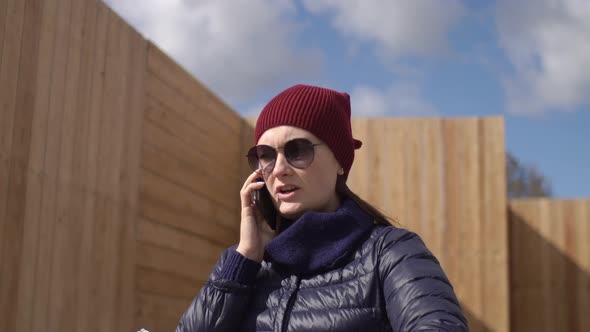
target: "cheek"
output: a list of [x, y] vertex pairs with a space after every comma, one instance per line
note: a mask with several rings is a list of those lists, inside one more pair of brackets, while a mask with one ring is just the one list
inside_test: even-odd
[[336, 178], [336, 173], [332, 172], [321, 171], [317, 170], [317, 172], [310, 172], [307, 177], [305, 181], [309, 184], [310, 192], [311, 190], [310, 196], [317, 200], [323, 200], [327, 199], [331, 197], [335, 190]]

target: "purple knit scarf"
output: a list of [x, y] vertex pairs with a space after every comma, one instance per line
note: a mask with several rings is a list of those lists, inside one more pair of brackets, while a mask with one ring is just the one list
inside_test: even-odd
[[373, 227], [373, 218], [365, 212], [352, 199], [344, 199], [338, 209], [333, 212], [306, 212], [302, 216], [269, 242], [265, 249], [265, 259], [292, 273], [299, 275], [309, 275], [336, 268], [346, 261], [354, 251], [367, 237]]

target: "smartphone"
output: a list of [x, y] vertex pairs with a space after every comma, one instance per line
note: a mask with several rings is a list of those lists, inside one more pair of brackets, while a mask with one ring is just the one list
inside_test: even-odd
[[[253, 194], [253, 198], [256, 205], [260, 211], [262, 215], [265, 220], [273, 230], [276, 230], [276, 222], [277, 212], [272, 200], [269, 192], [266, 185], [259, 190], [255, 190]], [[264, 182], [261, 178], [257, 182]]]

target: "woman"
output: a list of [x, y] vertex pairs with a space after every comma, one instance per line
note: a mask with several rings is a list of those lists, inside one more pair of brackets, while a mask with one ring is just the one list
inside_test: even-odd
[[[403, 229], [390, 226], [385, 216], [349, 190], [346, 181], [354, 159], [354, 151], [363, 144], [352, 137], [350, 118], [350, 100], [348, 94], [314, 86], [296, 85], [280, 93], [265, 106], [256, 123], [255, 138], [257, 144], [248, 153], [249, 162], [254, 171], [247, 178], [241, 190], [241, 223], [239, 244], [224, 251], [207, 282], [180, 320], [176, 332], [217, 331], [419, 331], [426, 330], [465, 331], [467, 325], [451, 285], [438, 262], [416, 234]], [[266, 185], [277, 213], [276, 231], [265, 221], [253, 200], [253, 193]]]

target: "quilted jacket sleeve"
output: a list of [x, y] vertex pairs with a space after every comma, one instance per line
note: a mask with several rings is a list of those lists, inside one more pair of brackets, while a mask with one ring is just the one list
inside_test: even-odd
[[233, 331], [238, 329], [249, 304], [252, 293], [252, 284], [260, 267], [259, 263], [250, 260], [235, 251], [235, 246], [224, 251], [213, 270], [208, 280], [183, 315], [177, 327], [176, 332], [226, 331]]
[[380, 277], [383, 283], [383, 288], [388, 318], [392, 326], [393, 331], [467, 331], [467, 324], [451, 284], [437, 260], [428, 249], [417, 234], [402, 229], [387, 227], [385, 233], [380, 253], [379, 268]]

